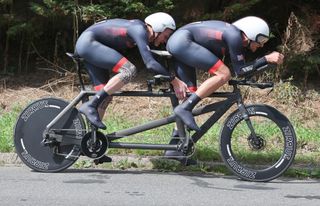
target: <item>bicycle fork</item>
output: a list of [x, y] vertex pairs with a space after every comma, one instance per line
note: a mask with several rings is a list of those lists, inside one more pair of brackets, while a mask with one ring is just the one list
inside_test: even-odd
[[238, 103], [238, 108], [250, 131], [250, 134], [247, 139], [248, 140], [250, 145], [255, 149], [260, 149], [262, 148], [264, 144], [262, 139], [258, 137], [258, 136], [255, 131], [249, 116], [249, 114], [242, 101], [241, 99]]

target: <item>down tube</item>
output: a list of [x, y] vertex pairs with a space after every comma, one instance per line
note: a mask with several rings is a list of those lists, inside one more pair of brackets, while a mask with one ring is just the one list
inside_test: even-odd
[[128, 136], [145, 131], [159, 127], [165, 125], [175, 122], [176, 118], [175, 115], [168, 116], [170, 117], [152, 121], [148, 123], [134, 127], [116, 132], [111, 134], [107, 134], [107, 135], [110, 140], [114, 140], [122, 138], [126, 136]]
[[195, 144], [218, 120], [229, 110], [232, 105], [236, 103], [236, 101], [227, 99], [227, 100], [219, 102], [217, 103], [224, 105], [220, 107], [217, 107], [213, 115], [208, 118], [200, 127], [201, 131], [196, 132], [192, 135], [192, 139]]

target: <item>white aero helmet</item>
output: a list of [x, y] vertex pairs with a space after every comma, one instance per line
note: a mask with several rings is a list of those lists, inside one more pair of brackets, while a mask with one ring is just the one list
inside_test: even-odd
[[169, 14], [162, 12], [157, 12], [146, 17], [145, 19], [145, 23], [149, 24], [152, 28], [154, 32], [162, 32], [167, 28], [174, 30], [176, 29], [175, 21], [174, 20]]
[[263, 44], [261, 43], [266, 43], [269, 39], [270, 32], [268, 24], [262, 19], [258, 17], [252, 16], [247, 16], [249, 17], [245, 17], [238, 20], [233, 23], [231, 23], [235, 26], [245, 34], [249, 39], [249, 40], [257, 42]]

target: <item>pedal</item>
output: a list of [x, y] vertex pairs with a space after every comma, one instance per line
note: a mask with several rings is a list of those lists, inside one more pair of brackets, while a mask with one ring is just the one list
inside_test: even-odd
[[105, 155], [103, 156], [98, 159], [94, 159], [95, 166], [96, 165], [97, 165], [107, 162], [112, 162], [112, 158], [109, 157]]

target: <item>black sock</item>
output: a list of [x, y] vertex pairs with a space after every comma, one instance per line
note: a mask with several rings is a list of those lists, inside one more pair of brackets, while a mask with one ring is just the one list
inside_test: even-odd
[[95, 96], [93, 97], [91, 101], [92, 101], [91, 104], [93, 107], [97, 108], [105, 98], [109, 96], [109, 94], [108, 93], [103, 90], [105, 89], [101, 89], [101, 90], [97, 92]]

